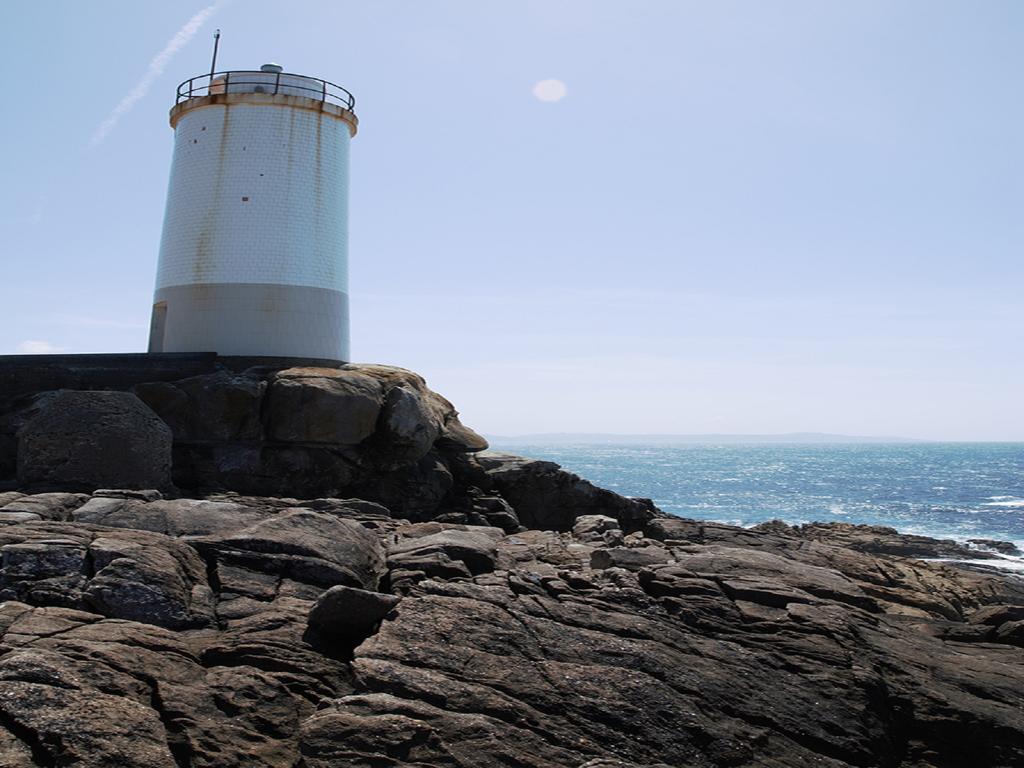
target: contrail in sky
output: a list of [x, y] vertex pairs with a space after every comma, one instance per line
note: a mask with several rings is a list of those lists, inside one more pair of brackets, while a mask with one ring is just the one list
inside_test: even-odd
[[188, 43], [214, 13], [226, 4], [228, 0], [217, 0], [194, 15], [186, 22], [151, 61], [145, 74], [126, 96], [122, 99], [95, 131], [91, 140], [93, 147], [102, 142], [122, 117], [127, 114], [138, 100], [144, 97], [154, 82], [164, 71], [175, 54]]

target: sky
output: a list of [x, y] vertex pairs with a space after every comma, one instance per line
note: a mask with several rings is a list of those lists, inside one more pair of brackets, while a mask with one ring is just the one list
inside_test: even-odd
[[222, 29], [218, 69], [252, 69], [268, 61], [343, 85], [355, 94], [361, 130], [351, 146], [350, 270], [353, 358], [414, 369], [458, 407], [465, 422], [484, 433], [768, 433], [810, 431], [957, 440], [1024, 440], [1024, 108], [1019, 79], [1024, 67], [1024, 4], [1017, 2], [704, 0], [393, 0], [176, 2], [4, 0], [0, 4], [0, 65], [7, 74], [0, 109], [0, 353], [145, 351], [172, 144], [167, 118], [178, 82], [209, 70], [213, 30]]

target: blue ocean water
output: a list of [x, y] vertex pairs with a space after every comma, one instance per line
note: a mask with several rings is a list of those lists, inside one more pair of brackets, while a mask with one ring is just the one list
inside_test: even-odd
[[777, 518], [793, 524], [815, 521], [839, 521], [891, 526], [903, 532], [955, 539], [990, 538], [1013, 541], [1024, 550], [1024, 443], [754, 444], [534, 444], [499, 442], [492, 448], [555, 462], [596, 484], [625, 495], [651, 497], [663, 511], [682, 516], [746, 526]]

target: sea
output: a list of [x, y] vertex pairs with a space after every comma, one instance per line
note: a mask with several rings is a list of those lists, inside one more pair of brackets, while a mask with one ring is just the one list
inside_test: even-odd
[[958, 540], [986, 538], [1013, 542], [1024, 552], [1024, 443], [833, 443], [703, 444], [597, 443], [533, 444], [503, 440], [492, 443], [492, 449], [553, 461], [596, 484], [624, 495], [652, 498], [663, 511], [680, 516], [746, 526], [776, 519], [792, 524], [835, 521], [890, 526], [901, 532]]

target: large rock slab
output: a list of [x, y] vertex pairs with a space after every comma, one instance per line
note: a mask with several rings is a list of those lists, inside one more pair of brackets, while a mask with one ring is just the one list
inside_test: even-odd
[[380, 382], [374, 377], [353, 370], [317, 368], [293, 368], [277, 372], [271, 380], [266, 403], [266, 423], [269, 436], [276, 441], [303, 443], [327, 443], [337, 445], [357, 445], [374, 433], [384, 400], [384, 391]]
[[[119, 528], [145, 530], [174, 536], [193, 535], [205, 535], [240, 530], [268, 517], [269, 513], [235, 503], [188, 499], [160, 500], [149, 502], [127, 498], [94, 497], [75, 509], [72, 514], [75, 521]], [[0, 515], [6, 510], [0, 508]], [[21, 504], [27, 506], [22, 499]]]
[[167, 425], [134, 395], [122, 392], [62, 391], [49, 398], [36, 416], [20, 430], [18, 448], [18, 479], [21, 486], [83, 491], [112, 487], [129, 488], [167, 488], [171, 486], [172, 433]]
[[[8, 600], [0, 608], [0, 764], [8, 766], [70, 766], [178, 768], [184, 764], [199, 768], [275, 768], [296, 763], [299, 722], [315, 710], [303, 687], [289, 688], [297, 680], [285, 671], [288, 643], [303, 644], [300, 638], [289, 635], [273, 639], [254, 630], [244, 655], [225, 658], [229, 665], [214, 664], [205, 641], [151, 625], [102, 618], [96, 614], [59, 608], [37, 608]], [[305, 675], [318, 677], [323, 693], [346, 693], [335, 663], [306, 649]], [[245, 658], [265, 665], [268, 669], [244, 662]]]
[[145, 531], [108, 529], [92, 526], [41, 522], [7, 526], [0, 530], [0, 599], [13, 600], [41, 606], [58, 606], [88, 610], [108, 617], [134, 620], [177, 629], [209, 626], [214, 623], [214, 596], [207, 580], [206, 567], [193, 548], [173, 538]]
[[461, 562], [471, 574], [481, 574], [494, 570], [497, 557], [497, 542], [505, 535], [501, 529], [475, 526], [448, 526], [436, 523], [425, 523], [403, 527], [397, 530], [388, 548], [387, 554], [390, 567], [408, 569], [434, 562]]
[[325, 588], [338, 584], [371, 589], [376, 587], [384, 570], [384, 551], [378, 536], [359, 523], [306, 509], [292, 509], [233, 532], [191, 539], [190, 543], [206, 555], [224, 563], [266, 573], [271, 573]]

